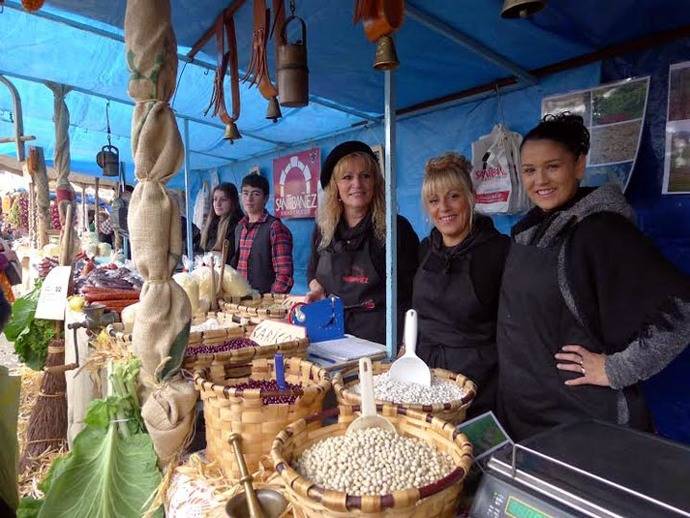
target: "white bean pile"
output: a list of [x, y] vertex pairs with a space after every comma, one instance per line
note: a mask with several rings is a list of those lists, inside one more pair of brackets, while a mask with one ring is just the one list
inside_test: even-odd
[[340, 436], [330, 437], [319, 442], [304, 451], [295, 464], [295, 469], [305, 478], [328, 489], [342, 491], [354, 495], [385, 495], [395, 491], [428, 485], [448, 475], [455, 467], [450, 456], [436, 450], [421, 440], [403, 436], [377, 428], [369, 428]]
[[[412, 404], [427, 405], [440, 404], [461, 399], [465, 394], [464, 390], [454, 382], [436, 377], [432, 377], [431, 387], [413, 383], [408, 383], [395, 380], [389, 377], [387, 372], [374, 377], [374, 391], [375, 399], [400, 404]], [[358, 383], [351, 387], [355, 393], [360, 394], [360, 384]]]

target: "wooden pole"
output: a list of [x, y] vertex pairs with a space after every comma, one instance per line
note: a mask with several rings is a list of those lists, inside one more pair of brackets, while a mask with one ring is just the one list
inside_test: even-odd
[[95, 182], [95, 209], [94, 220], [95, 232], [98, 233], [99, 231], [99, 219], [100, 221], [99, 212], [99, 182], [100, 178], [96, 177]]
[[82, 231], [87, 232], [88, 230], [88, 211], [86, 199], [86, 188], [85, 184], [81, 184], [82, 202]]
[[72, 255], [73, 217], [73, 207], [71, 203], [67, 208], [65, 223], [62, 234], [62, 238], [60, 246], [60, 252], [59, 263], [62, 267], [71, 264]]

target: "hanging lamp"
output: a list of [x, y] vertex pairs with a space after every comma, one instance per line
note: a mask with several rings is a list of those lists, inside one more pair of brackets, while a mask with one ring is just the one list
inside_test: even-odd
[[108, 101], [106, 105], [107, 138], [108, 144], [102, 147], [100, 152], [96, 155], [96, 162], [102, 170], [104, 176], [111, 177], [115, 177], [119, 175], [119, 152], [118, 148], [112, 145], [111, 138], [111, 130], [109, 118], [109, 109], [110, 101]]

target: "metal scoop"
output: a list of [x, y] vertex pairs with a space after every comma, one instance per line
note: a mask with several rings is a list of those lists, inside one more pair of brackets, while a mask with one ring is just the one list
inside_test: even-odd
[[373, 378], [372, 363], [370, 358], [364, 357], [359, 360], [359, 372], [361, 399], [361, 415], [348, 425], [347, 433], [370, 428], [380, 428], [390, 432], [397, 433], [395, 427], [384, 417], [377, 415], [373, 385]]
[[405, 351], [403, 355], [393, 363], [389, 371], [389, 377], [400, 382], [415, 383], [426, 386], [431, 386], [431, 373], [427, 365], [416, 354], [417, 330], [418, 325], [417, 318], [417, 312], [413, 309], [409, 309], [406, 314], [404, 333], [404, 341]]

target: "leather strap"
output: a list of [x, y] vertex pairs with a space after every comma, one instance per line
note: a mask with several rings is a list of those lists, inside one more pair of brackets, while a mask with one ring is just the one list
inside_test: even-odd
[[[240, 110], [239, 75], [235, 25], [233, 16], [224, 16], [216, 21], [215, 31], [217, 52], [217, 65], [214, 80], [214, 88], [210, 104], [205, 113], [207, 113], [213, 105], [213, 114], [218, 116], [224, 124], [228, 124], [239, 119]], [[227, 112], [224, 89], [224, 81], [227, 71], [230, 66], [230, 82], [232, 101], [232, 118]]]
[[264, 98], [268, 100], [278, 95], [277, 89], [271, 82], [268, 68], [267, 57], [268, 28], [270, 25], [270, 10], [266, 8], [265, 0], [254, 0], [253, 12], [254, 28], [252, 42], [252, 53], [250, 62], [246, 73], [242, 80], [249, 82], [249, 85], [258, 85], [259, 90]]

